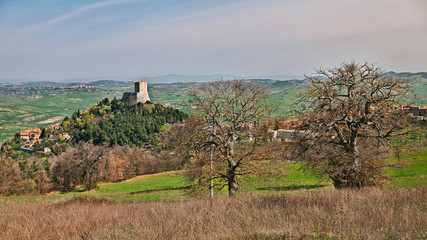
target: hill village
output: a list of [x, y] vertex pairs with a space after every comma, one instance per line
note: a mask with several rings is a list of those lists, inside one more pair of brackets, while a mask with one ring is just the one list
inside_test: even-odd
[[[18, 136], [20, 140], [21, 148], [24, 151], [31, 152], [33, 145], [44, 140], [45, 139], [60, 141], [68, 141], [72, 136], [65, 132], [59, 131], [63, 124], [58, 123], [49, 127], [41, 128], [27, 129], [19, 132]], [[295, 134], [302, 133], [302, 131], [297, 130], [298, 119], [289, 119], [275, 122], [269, 121], [265, 122], [268, 127], [269, 140], [273, 141], [289, 142]], [[147, 82], [140, 81], [134, 83], [135, 91], [133, 92], [127, 92], [123, 93], [122, 102], [130, 104], [145, 103], [150, 101], [150, 99], [147, 88]], [[414, 119], [421, 121], [427, 119], [427, 106], [413, 106], [391, 105], [392, 108], [400, 108], [406, 112], [410, 116]], [[48, 153], [52, 151], [49, 147], [44, 148], [44, 153]], [[46, 134], [46, 132], [50, 132], [52, 134]]]

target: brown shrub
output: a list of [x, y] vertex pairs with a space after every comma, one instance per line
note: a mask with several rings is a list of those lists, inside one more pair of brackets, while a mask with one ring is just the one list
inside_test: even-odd
[[61, 204], [53, 202], [26, 204], [10, 204], [0, 207], [0, 239], [422, 239], [427, 237], [427, 213], [426, 209], [427, 187], [401, 189], [378, 189], [348, 190], [312, 193], [297, 195], [273, 195], [261, 197], [242, 195], [235, 199], [221, 198], [214, 199], [212, 208], [208, 200], [193, 200], [174, 202], [118, 203], [94, 198], [76, 198]]
[[37, 186], [34, 180], [30, 179], [25, 179], [18, 182], [17, 182], [10, 187], [10, 191], [12, 194], [19, 195], [32, 195], [38, 193], [37, 188]]
[[116, 202], [106, 198], [95, 197], [85, 196], [76, 196], [76, 197], [63, 201], [59, 202], [54, 206], [59, 207], [69, 206], [75, 204], [90, 204], [95, 205], [112, 204], [116, 204]]
[[95, 146], [91, 144], [81, 142], [75, 148], [68, 148], [62, 155], [50, 157], [50, 160], [53, 164], [51, 168], [51, 179], [46, 179], [52, 181], [55, 189], [64, 192], [69, 192], [74, 190], [79, 186], [83, 186], [88, 190], [96, 188], [98, 182], [116, 182], [124, 180], [140, 175], [149, 174], [179, 169], [183, 163], [171, 157], [166, 153], [160, 154], [142, 148], [126, 146], [117, 146], [111, 147], [105, 146]]
[[15, 180], [15, 176], [14, 172], [13, 163], [10, 159], [1, 157], [0, 155], [0, 194], [6, 194], [10, 193], [10, 187], [14, 184]]

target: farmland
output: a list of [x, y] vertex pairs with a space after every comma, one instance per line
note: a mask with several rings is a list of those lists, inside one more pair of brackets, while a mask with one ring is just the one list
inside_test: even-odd
[[[133, 91], [133, 86], [132, 82], [128, 82], [108, 81], [104, 80], [85, 84], [91, 88], [71, 88], [69, 87], [82, 85], [79, 83], [71, 84], [49, 83], [26, 83], [18, 85], [20, 88], [0, 88], [0, 144], [8, 138], [12, 136], [19, 131], [30, 128], [48, 126], [60, 122], [66, 116], [70, 116], [74, 111], [86, 109], [98, 101], [104, 98], [121, 98], [123, 93], [127, 91]], [[272, 109], [271, 118], [293, 118], [292, 110], [295, 110], [295, 103], [300, 92], [304, 89], [306, 85], [305, 81], [297, 80], [284, 81], [270, 80], [255, 80], [260, 84], [268, 87], [270, 95], [270, 106]], [[170, 84], [149, 84], [148, 89], [152, 102], [159, 102], [167, 106], [171, 106], [175, 108], [183, 108], [187, 90], [196, 83], [172, 83]], [[427, 105], [427, 79], [421, 74], [413, 74], [398, 76], [407, 78], [415, 94], [413, 99], [408, 102], [414, 105]], [[184, 108], [183, 111], [190, 111]]]
[[[23, 84], [13, 88], [0, 88], [0, 144], [21, 130], [38, 127], [39, 128], [51, 125], [56, 123], [60, 123], [65, 116], [70, 116], [74, 111], [87, 109], [95, 103], [104, 98], [121, 98], [123, 93], [127, 91], [133, 91], [133, 82], [98, 81], [84, 85], [86, 87], [74, 87], [81, 85], [77, 83], [64, 85], [56, 83], [53, 87], [51, 83], [40, 83], [36, 85], [32, 83]], [[159, 102], [167, 106], [171, 106], [175, 108], [182, 108], [185, 100], [187, 90], [195, 83], [174, 83], [172, 84], [157, 84], [149, 85], [148, 89], [152, 102]], [[278, 116], [289, 111], [297, 93], [301, 88], [301, 82], [263, 81], [268, 86], [273, 86], [271, 89], [272, 95], [271, 104], [275, 111], [275, 115]]]
[[0, 143], [12, 136], [19, 131], [31, 128], [48, 126], [56, 123], [60, 123], [65, 116], [68, 116], [79, 109], [86, 109], [103, 98], [107, 97], [111, 98], [116, 97], [120, 97], [125, 90], [129, 90], [129, 85], [124, 87], [108, 88], [101, 86], [95, 86], [92, 88], [69, 88], [49, 87], [35, 88], [37, 87], [7, 88], [2, 88], [0, 96]]

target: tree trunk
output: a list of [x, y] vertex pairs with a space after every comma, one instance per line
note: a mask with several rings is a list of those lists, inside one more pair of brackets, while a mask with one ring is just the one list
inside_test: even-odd
[[228, 185], [229, 197], [233, 197], [237, 195], [238, 187], [239, 187], [237, 181], [237, 177], [233, 172], [228, 178]]
[[334, 175], [331, 179], [336, 189], [349, 188], [361, 188], [361, 181], [360, 177], [361, 171], [361, 165], [358, 144], [357, 129], [351, 129], [348, 148], [346, 150], [349, 155], [350, 161], [340, 172]]
[[237, 194], [238, 186], [237, 181], [237, 177], [235, 174], [236, 168], [236, 164], [234, 161], [234, 143], [235, 139], [234, 135], [234, 131], [233, 131], [227, 142], [228, 148], [228, 174], [227, 172], [228, 179], [228, 183], [229, 197], [233, 197]]
[[[215, 146], [212, 142], [211, 146], [210, 159], [210, 184], [209, 188], [210, 194], [211, 202], [212, 204], [213, 194], [214, 196], [213, 187], [213, 160], [214, 148]], [[215, 125], [212, 125], [213, 130], [213, 134], [211, 136], [210, 141], [213, 142], [213, 138], [212, 136], [216, 134], [216, 132]]]
[[87, 177], [86, 190], [91, 190], [92, 188], [92, 166], [89, 167], [91, 168], [89, 168]]
[[354, 137], [353, 143], [352, 145], [353, 161], [353, 166], [356, 171], [360, 168], [360, 164], [359, 151], [357, 144], [357, 137]]

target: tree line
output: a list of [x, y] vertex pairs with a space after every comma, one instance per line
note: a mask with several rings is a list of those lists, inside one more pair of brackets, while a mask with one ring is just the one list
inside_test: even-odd
[[[58, 190], [62, 192], [74, 191], [79, 185], [88, 190], [96, 187], [96, 183], [100, 181], [113, 182], [119, 181], [139, 175], [163, 171], [180, 169], [183, 165], [178, 158], [171, 159], [166, 152], [160, 153], [161, 149], [158, 143], [162, 127], [166, 124], [172, 124], [183, 121], [188, 115], [179, 110], [149, 102], [130, 105], [122, 102], [115, 98], [111, 101], [107, 97], [83, 112], [79, 110], [73, 113], [71, 117], [65, 117], [61, 124], [59, 129], [43, 129], [40, 138], [44, 139], [32, 145], [32, 152], [23, 151], [21, 147], [23, 141], [17, 135], [3, 144], [0, 154], [0, 194], [24, 194], [45, 193], [52, 190]], [[46, 147], [51, 150], [45, 154]]]
[[[209, 191], [212, 197], [215, 191], [226, 187], [231, 198], [238, 193], [241, 175], [262, 174], [260, 165], [273, 161], [298, 161], [307, 169], [328, 177], [336, 188], [357, 188], [382, 184], [385, 178], [384, 170], [388, 165], [387, 158], [393, 154], [399, 158], [399, 150], [408, 138], [416, 138], [425, 144], [425, 135], [401, 108], [391, 107], [409, 98], [412, 94], [406, 80], [387, 75], [385, 71], [372, 64], [351, 62], [332, 69], [319, 69], [316, 76], [306, 76], [309, 83], [306, 91], [300, 94], [298, 119], [290, 131], [294, 133], [288, 142], [272, 141], [267, 123], [270, 112], [267, 89], [250, 81], [241, 80], [217, 81], [197, 84], [189, 92], [189, 105], [195, 112], [184, 123], [174, 124], [170, 130], [163, 133], [160, 138], [156, 137], [164, 124], [181, 122], [187, 116], [182, 112], [156, 104], [127, 105], [116, 99], [104, 99], [85, 112], [78, 111], [62, 122], [61, 129], [74, 137], [70, 142], [75, 148], [65, 148], [63, 153], [50, 157], [48, 161], [39, 159], [20, 163], [3, 157], [0, 167], [10, 169], [1, 173], [7, 184], [13, 176], [27, 176], [11, 182], [17, 183], [29, 179], [24, 185], [31, 181], [38, 190], [41, 182], [50, 183], [53, 189], [59, 189], [63, 192], [72, 191], [79, 186], [89, 189], [95, 188], [98, 181], [119, 181], [133, 176], [160, 171], [185, 168], [185, 175], [193, 187]], [[2, 186], [3, 191], [14, 192], [11, 184]]]
[[318, 69], [315, 76], [306, 76], [309, 83], [307, 89], [299, 95], [298, 119], [291, 130], [292, 136], [291, 141], [277, 144], [266, 139], [268, 126], [263, 126], [262, 122], [268, 115], [268, 106], [267, 90], [261, 86], [244, 80], [218, 81], [200, 84], [189, 92], [190, 104], [197, 110], [194, 118], [187, 122], [187, 126], [178, 126], [173, 129], [171, 135], [178, 144], [175, 148], [178, 153], [187, 158], [190, 166], [187, 175], [189, 180], [204, 189], [209, 189], [212, 197], [214, 187], [220, 188], [227, 187], [230, 197], [235, 196], [239, 188], [239, 180], [241, 176], [255, 173], [260, 170], [258, 162], [281, 160], [299, 161], [305, 169], [325, 176], [331, 180], [336, 188], [358, 188], [383, 184], [388, 179], [383, 170], [391, 164], [386, 159], [394, 154], [398, 159], [402, 143], [412, 139], [425, 144], [425, 129], [420, 131], [419, 124], [414, 122], [402, 108], [394, 107], [411, 98], [412, 93], [405, 79], [388, 76], [385, 71], [373, 64], [349, 62], [332, 69]]
[[110, 146], [119, 145], [151, 146], [156, 148], [157, 144], [155, 135], [159, 133], [163, 125], [168, 124], [172, 124], [183, 121], [186, 116], [182, 111], [168, 107], [164, 107], [160, 104], [144, 103], [139, 103], [135, 105], [123, 104], [115, 98], [110, 102], [107, 98], [95, 105], [86, 112], [82, 113], [76, 111], [71, 118], [65, 118], [62, 124], [65, 129], [73, 136], [72, 140], [75, 144], [81, 141], [89, 142], [98, 145], [109, 142]]
[[44, 157], [41, 158], [34, 155], [29, 157], [13, 159], [0, 155], [0, 195], [43, 194], [52, 191], [68, 192], [76, 190], [78, 188], [88, 190], [96, 188], [98, 182], [116, 182], [128, 179], [139, 175], [148, 174], [181, 169], [185, 163], [182, 158], [171, 158], [171, 155], [165, 151], [161, 153], [134, 146], [124, 146], [94, 145], [89, 143], [81, 142], [73, 147], [69, 147], [61, 155], [52, 155], [48, 158]]

